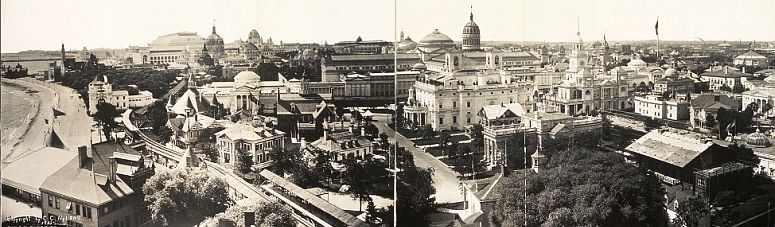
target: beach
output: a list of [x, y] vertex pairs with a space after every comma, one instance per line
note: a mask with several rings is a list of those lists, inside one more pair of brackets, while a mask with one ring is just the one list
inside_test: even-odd
[[7, 158], [17, 155], [21, 152], [39, 149], [45, 146], [45, 140], [49, 132], [53, 111], [40, 111], [51, 109], [56, 101], [56, 94], [51, 90], [43, 86], [38, 85], [19, 80], [2, 79], [2, 114], [0, 118], [0, 126], [2, 129], [2, 142], [0, 152], [3, 161], [5, 162]]
[[[85, 105], [76, 91], [58, 84], [40, 81], [30, 78], [13, 80], [9, 79], [2, 79], [2, 115], [0, 115], [2, 119], [2, 139], [1, 150], [3, 163], [12, 161], [18, 156], [41, 149], [47, 145], [52, 131], [56, 132], [67, 150], [76, 151], [78, 146], [87, 145], [92, 141], [99, 141], [98, 137], [90, 138], [92, 125], [94, 125], [92, 118], [86, 115]], [[60, 111], [65, 114], [54, 118], [53, 109]]]

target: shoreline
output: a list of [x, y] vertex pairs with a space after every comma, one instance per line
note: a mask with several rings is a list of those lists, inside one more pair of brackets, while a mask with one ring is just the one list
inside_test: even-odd
[[[25, 92], [26, 99], [31, 99], [32, 106], [24, 119], [27, 122], [12, 128], [3, 128], [3, 131], [10, 130], [12, 134], [0, 145], [2, 149], [0, 156], [4, 162], [13, 157], [20, 152], [25, 152], [29, 150], [36, 150], [46, 146], [46, 140], [53, 126], [53, 111], [44, 112], [45, 109], [53, 108], [58, 101], [58, 95], [51, 89], [41, 85], [22, 80], [2, 78], [2, 83], [6, 86], [11, 87], [19, 92]], [[35, 93], [30, 93], [27, 91], [35, 91]]]

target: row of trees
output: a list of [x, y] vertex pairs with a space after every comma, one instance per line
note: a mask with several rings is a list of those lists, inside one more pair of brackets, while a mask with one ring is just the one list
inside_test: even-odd
[[432, 178], [433, 173], [433, 169], [429, 168], [427, 169], [415, 166], [414, 157], [408, 150], [399, 147], [397, 150], [397, 161], [399, 171], [397, 178], [398, 183], [397, 186], [397, 202], [397, 226], [428, 226], [429, 222], [426, 216], [436, 211], [435, 198], [431, 196], [436, 193]]

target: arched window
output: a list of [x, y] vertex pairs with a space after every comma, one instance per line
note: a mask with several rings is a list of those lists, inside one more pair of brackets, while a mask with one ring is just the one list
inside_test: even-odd
[[459, 59], [456, 55], [453, 59], [453, 64], [454, 66], [458, 66], [459, 64]]
[[500, 58], [500, 57], [496, 55], [495, 58], [495, 65], [498, 65], [500, 61], [499, 62]]

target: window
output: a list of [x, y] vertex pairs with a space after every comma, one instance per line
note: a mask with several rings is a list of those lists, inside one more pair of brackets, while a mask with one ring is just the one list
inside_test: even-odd
[[442, 109], [443, 107], [443, 105], [441, 104], [439, 104], [439, 109]]
[[49, 207], [53, 207], [53, 196], [49, 195], [48, 196], [48, 205]]
[[440, 117], [439, 120], [439, 124], [444, 124], [443, 121], [444, 120], [443, 117]]
[[55, 207], [58, 209], [60, 209], [60, 202], [59, 198], [56, 198], [55, 201]]
[[81, 207], [78, 203], [77, 205], [76, 203], [75, 208], [76, 215], [81, 215]]
[[453, 116], [452, 120], [453, 118], [453, 124], [456, 123], [457, 123], [457, 116]]
[[457, 108], [456, 102], [453, 101], [453, 108]]
[[467, 108], [470, 108], [471, 107], [471, 103], [469, 100], [467, 103]]

